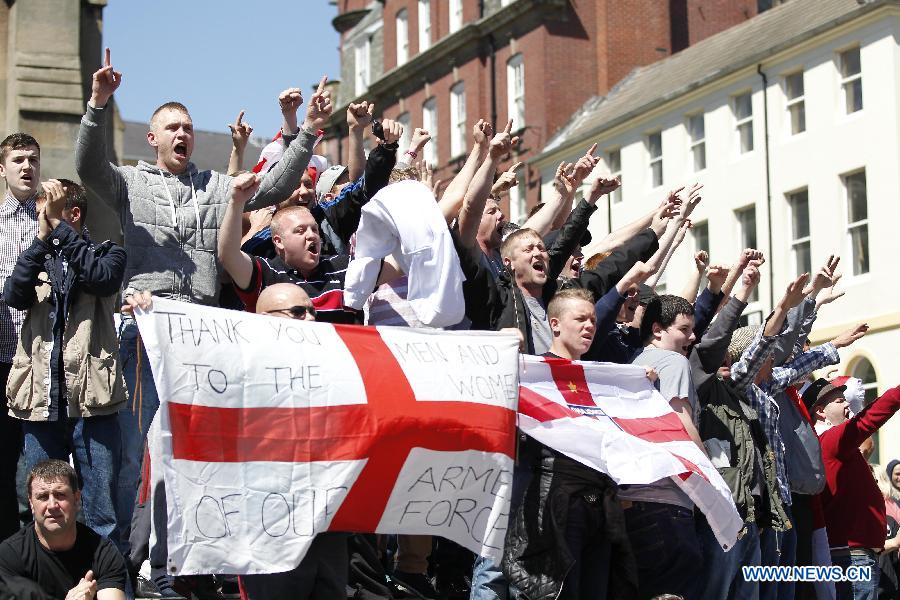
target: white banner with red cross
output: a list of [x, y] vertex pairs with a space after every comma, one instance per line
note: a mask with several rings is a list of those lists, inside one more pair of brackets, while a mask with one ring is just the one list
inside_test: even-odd
[[156, 299], [152, 310], [136, 315], [141, 335], [148, 354], [161, 403], [151, 443], [156, 476], [163, 475], [168, 505], [168, 571], [172, 575], [206, 573], [254, 574], [287, 571], [299, 564], [317, 532], [331, 531], [440, 535], [499, 562], [507, 523], [512, 478], [519, 368], [516, 337], [492, 332], [447, 332], [388, 327], [373, 328], [298, 321]]
[[520, 378], [519, 428], [538, 441], [590, 467], [606, 473], [619, 484], [648, 484], [668, 477], [685, 493], [704, 514], [723, 549], [728, 550], [734, 545], [743, 522], [733, 502], [729, 488], [703, 451], [692, 441], [676, 413], [647, 379], [645, 367], [525, 356]]

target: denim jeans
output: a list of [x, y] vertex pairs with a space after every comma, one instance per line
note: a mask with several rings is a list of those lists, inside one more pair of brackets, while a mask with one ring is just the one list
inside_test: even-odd
[[142, 343], [138, 339], [138, 330], [136, 322], [133, 318], [124, 317], [120, 329], [120, 342], [119, 355], [128, 395], [128, 401], [118, 414], [121, 433], [121, 458], [118, 490], [115, 496], [115, 507], [118, 526], [122, 541], [123, 553], [128, 554], [128, 541], [140, 474], [143, 452], [148, 430], [159, 405], [159, 400], [148, 357]]
[[[797, 535], [794, 528], [784, 531], [777, 532], [770, 528], [764, 528], [760, 535], [761, 559], [761, 566], [780, 566], [791, 567], [795, 566], [796, 558]], [[759, 585], [761, 600], [793, 600], [795, 588], [794, 582], [761, 581]], [[793, 515], [790, 506], [784, 506], [788, 519], [793, 523]]]
[[639, 598], [648, 598], [665, 593], [681, 595], [685, 600], [700, 600], [700, 588], [706, 572], [696, 530], [693, 511], [676, 505], [648, 502], [634, 501], [631, 507], [625, 509], [626, 525], [629, 539], [638, 564], [639, 586]]
[[121, 436], [117, 414], [84, 418], [67, 418], [57, 421], [23, 421], [26, 466], [29, 472], [39, 462], [49, 459], [68, 461], [70, 453], [81, 485], [82, 513], [85, 524], [99, 534], [109, 539], [119, 548], [121, 540], [113, 500], [117, 484], [118, 464], [121, 448]]
[[477, 556], [474, 564], [472, 578], [472, 584], [470, 592], [470, 600], [508, 600], [509, 596], [508, 590], [509, 585], [500, 568], [490, 557]]
[[705, 587], [700, 597], [718, 600], [728, 599], [743, 600], [758, 599], [759, 587], [758, 582], [746, 582], [743, 576], [742, 567], [760, 565], [760, 555], [759, 530], [755, 523], [748, 524], [743, 535], [728, 552], [723, 550], [704, 517], [697, 516], [697, 531], [703, 553], [704, 570], [703, 583]]
[[[488, 557], [477, 556], [474, 562], [469, 600], [514, 600], [519, 597], [518, 591], [509, 584], [502, 572], [501, 566]], [[526, 455], [520, 455], [513, 472], [512, 492], [510, 503], [509, 518], [513, 519], [515, 513], [522, 501], [533, 476], [533, 457]]]
[[871, 578], [867, 581], [849, 581], [836, 583], [837, 600], [878, 600], [878, 585], [880, 573], [879, 563], [873, 555], [832, 555], [832, 563], [843, 568], [846, 574], [847, 568], [851, 566], [857, 567], [870, 566]]

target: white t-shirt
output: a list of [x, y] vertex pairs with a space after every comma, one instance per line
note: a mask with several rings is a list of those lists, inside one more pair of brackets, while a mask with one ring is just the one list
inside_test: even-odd
[[[633, 360], [633, 364], [651, 367], [658, 373], [656, 385], [662, 396], [669, 402], [674, 398], [688, 398], [692, 413], [692, 419], [696, 425], [698, 405], [697, 396], [692, 378], [690, 364], [686, 357], [676, 352], [648, 346]], [[620, 486], [619, 498], [634, 501], [653, 502], [676, 505], [691, 509], [695, 504], [669, 477], [647, 485], [630, 485]]]

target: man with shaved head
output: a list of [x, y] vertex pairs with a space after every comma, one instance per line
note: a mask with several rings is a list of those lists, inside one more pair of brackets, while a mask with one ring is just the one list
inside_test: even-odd
[[[117, 166], [109, 162], [110, 112], [107, 102], [122, 82], [122, 74], [113, 69], [107, 48], [104, 66], [93, 74], [90, 99], [77, 138], [75, 159], [77, 172], [88, 192], [111, 208], [121, 222], [127, 255], [124, 288], [149, 290], [153, 295], [212, 306], [218, 305], [220, 266], [216, 255], [218, 235], [233, 178], [214, 171], [200, 171], [190, 161], [195, 141], [193, 125], [188, 109], [178, 101], [162, 104], [151, 116], [147, 140], [157, 156], [154, 163], [141, 161], [135, 166]], [[141, 459], [147, 431], [159, 404], [150, 368], [139, 369], [134, 366], [150, 364], [140, 343], [134, 319], [125, 318], [120, 333], [120, 357], [131, 402], [119, 413], [123, 448], [116, 507], [118, 526], [123, 533], [122, 548], [141, 541], [127, 539], [138, 485]], [[245, 204], [248, 210], [274, 205], [289, 197], [306, 168], [320, 127], [329, 119], [332, 108], [324, 77], [307, 108], [305, 122], [295, 131], [284, 131], [284, 135], [297, 135], [277, 165], [265, 175], [254, 197]], [[296, 110], [303, 101], [298, 89], [291, 88], [278, 97], [283, 111]], [[131, 557], [134, 562], [143, 558], [137, 552]], [[158, 564], [166, 565], [161, 555]]]
[[[248, 200], [253, 197], [261, 182], [255, 174], [247, 173], [235, 179], [230, 202], [226, 209], [218, 245], [218, 253], [223, 266], [232, 279], [238, 293], [248, 310], [258, 312], [256, 305], [262, 292], [274, 284], [287, 283], [301, 288], [311, 300], [319, 321], [350, 324], [358, 322], [359, 318], [357, 311], [345, 307], [343, 293], [345, 275], [350, 259], [349, 255], [322, 256], [322, 242], [318, 222], [307, 207], [292, 206], [276, 211], [271, 223], [272, 242], [278, 255], [273, 259], [252, 256], [240, 249], [241, 215]], [[396, 277], [398, 273], [385, 262], [378, 285]]]
[[316, 311], [307, 293], [300, 287], [291, 283], [277, 283], [264, 289], [260, 294], [256, 303], [256, 313], [302, 320], [314, 321], [316, 317]]
[[[325, 532], [316, 535], [308, 551], [298, 566], [289, 572], [241, 576], [241, 585], [248, 600], [280, 600], [284, 598], [296, 598], [300, 600], [315, 598], [337, 598], [346, 596], [348, 553], [347, 538], [348, 534], [339, 532]], [[276, 317], [315, 322], [317, 313], [309, 296], [303, 288], [293, 283], [274, 283], [261, 291], [256, 299], [255, 312]]]

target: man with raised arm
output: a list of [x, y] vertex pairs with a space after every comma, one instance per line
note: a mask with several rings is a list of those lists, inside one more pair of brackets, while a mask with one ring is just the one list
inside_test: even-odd
[[[108, 48], [104, 66], [93, 74], [91, 94], [76, 143], [76, 169], [86, 189], [106, 203], [121, 219], [127, 258], [124, 288], [148, 290], [154, 295], [213, 306], [218, 302], [220, 268], [216, 254], [218, 234], [228, 201], [232, 178], [214, 171], [199, 171], [190, 160], [194, 145], [193, 123], [186, 107], [178, 102], [165, 103], [152, 114], [147, 140], [158, 156], [154, 164], [141, 161], [137, 166], [115, 166], [109, 162], [109, 99], [122, 82], [122, 74], [112, 68]], [[131, 402], [119, 413], [123, 439], [123, 456], [116, 507], [120, 531], [129, 531], [146, 433], [159, 404], [147, 357], [137, 340], [138, 329], [133, 318], [125, 318], [120, 333], [120, 356]], [[273, 205], [287, 198], [293, 191], [310, 158], [318, 130], [331, 115], [332, 105], [323, 78], [307, 109], [306, 118], [299, 131], [285, 132], [298, 135], [278, 164], [265, 175], [255, 196], [245, 204], [247, 210]], [[298, 94], [290, 101], [298, 108], [302, 100]]]
[[833, 563], [847, 570], [850, 566], [870, 568], [869, 574], [836, 583], [838, 598], [880, 598], [878, 591], [879, 574], [878, 555], [882, 550], [891, 551], [900, 547], [900, 537], [885, 540], [887, 525], [884, 500], [872, 475], [868, 464], [859, 449], [860, 444], [880, 429], [900, 408], [900, 387], [891, 388], [851, 418], [848, 404], [843, 394], [845, 386], [835, 386], [823, 379], [818, 379], [809, 386], [801, 398], [817, 422], [822, 422], [829, 427], [820, 436], [827, 483], [822, 496], [825, 520]]
[[[345, 276], [350, 257], [346, 254], [323, 256], [321, 231], [313, 213], [307, 207], [295, 206], [279, 209], [272, 218], [271, 227], [272, 240], [277, 256], [271, 259], [249, 255], [240, 248], [241, 228], [240, 215], [249, 199], [253, 198], [260, 183], [254, 174], [244, 174], [235, 180], [223, 218], [221, 235], [218, 242], [219, 256], [247, 310], [254, 310], [257, 298], [264, 288], [277, 283], [293, 283], [304, 289], [313, 301], [320, 321], [339, 323], [355, 323], [359, 319], [356, 311], [345, 307], [343, 293]], [[403, 128], [393, 121], [385, 120], [385, 139], [381, 140], [380, 147], [388, 146], [387, 150], [373, 149], [372, 153], [394, 153]], [[378, 285], [399, 275], [385, 264]]]

